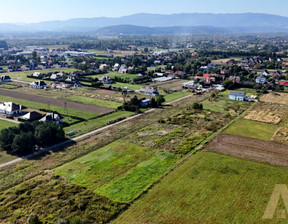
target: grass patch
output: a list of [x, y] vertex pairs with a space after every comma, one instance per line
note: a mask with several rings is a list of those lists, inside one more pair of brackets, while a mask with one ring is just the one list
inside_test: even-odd
[[165, 95], [165, 103], [168, 103], [173, 101], [184, 97], [190, 94], [186, 93], [180, 92], [175, 92], [170, 94]]
[[68, 100], [85, 104], [96, 106], [103, 107], [107, 108], [116, 109], [123, 104], [120, 104], [122, 103], [111, 101], [106, 101], [93, 98], [78, 96], [65, 96], [67, 97], [63, 97]]
[[102, 148], [83, 157], [64, 165], [60, 167], [55, 170], [55, 174], [63, 176], [67, 179], [82, 186], [94, 191], [101, 186], [108, 183], [112, 180], [118, 177], [123, 175], [140, 162], [147, 159], [152, 155], [153, 151], [143, 147], [132, 144], [128, 144], [125, 142], [118, 141], [108, 145]]
[[112, 86], [125, 87], [127, 87], [134, 90], [138, 90], [145, 87], [145, 85], [137, 84], [131, 84], [127, 83], [115, 82], [117, 83], [113, 83]]
[[145, 188], [151, 184], [158, 178], [175, 165], [177, 158], [178, 157], [170, 153], [164, 152], [158, 152], [147, 160], [140, 163], [134, 168], [129, 171], [126, 175], [118, 179], [115, 179], [108, 184], [100, 188], [96, 192], [109, 198], [115, 201], [127, 202], [131, 200], [140, 194]]
[[102, 127], [108, 124], [109, 123], [114, 121], [120, 118], [129, 117], [135, 114], [133, 112], [125, 111], [116, 111], [116, 112], [109, 114], [103, 116], [98, 118], [92, 119], [91, 120], [75, 124], [68, 127], [64, 128], [65, 132], [68, 132], [73, 131], [77, 133], [76, 136]]
[[4, 120], [1, 120], [0, 118], [0, 131], [7, 128], [11, 127], [15, 127], [19, 125], [18, 124]]
[[[102, 196], [96, 194], [82, 187], [75, 185], [57, 177], [50, 177], [50, 175], [43, 176], [39, 176], [29, 181], [23, 183], [13, 188], [1, 193], [0, 198], [0, 220], [11, 223], [27, 223], [29, 217], [33, 214], [37, 215], [42, 223], [55, 223], [60, 218], [72, 221], [76, 217], [86, 223], [106, 223], [114, 215], [121, 211], [126, 206], [123, 204], [114, 202]], [[77, 222], [69, 222], [73, 224]]]
[[3, 163], [11, 161], [18, 158], [18, 157], [7, 154], [5, 151], [1, 151], [0, 149], [0, 164], [4, 164]]
[[238, 135], [246, 137], [254, 138], [267, 141], [270, 140], [278, 128], [276, 125], [270, 124], [254, 121], [243, 119], [239, 119], [225, 130], [224, 133]]
[[[287, 169], [254, 162], [247, 161], [235, 158], [202, 151], [193, 156], [187, 161], [164, 178], [143, 196], [133, 204], [115, 220], [111, 223], [200, 223], [286, 223], [287, 220], [277, 219], [276, 214], [274, 219], [266, 222], [261, 220], [275, 185], [281, 183], [285, 184], [288, 183], [288, 176]], [[286, 209], [280, 202], [279, 209]]]

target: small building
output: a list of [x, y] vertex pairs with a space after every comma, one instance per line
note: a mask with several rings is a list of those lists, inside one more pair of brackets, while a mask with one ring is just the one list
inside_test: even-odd
[[147, 107], [151, 104], [151, 100], [149, 99], [143, 99], [145, 100], [141, 100], [140, 105], [142, 107]]
[[229, 95], [229, 99], [233, 100], [244, 101], [246, 98], [246, 94], [244, 92], [236, 91], [230, 91]]
[[102, 77], [98, 80], [104, 84], [111, 84], [112, 83], [112, 79], [108, 76], [103, 76], [105, 77]]
[[31, 111], [33, 112], [30, 112], [21, 117], [24, 121], [25, 120], [33, 121], [38, 119], [42, 116], [43, 116], [42, 114], [35, 111]]
[[265, 84], [266, 82], [266, 77], [260, 76], [259, 75], [256, 79], [256, 83], [261, 84]]
[[57, 113], [51, 112], [53, 113], [47, 113], [44, 117], [39, 120], [39, 121], [44, 122], [53, 122], [58, 124], [61, 123], [61, 116]]
[[32, 81], [34, 82], [30, 83], [30, 87], [38, 89], [42, 89], [47, 88], [47, 84], [43, 81]]
[[3, 73], [4, 72], [3, 68], [0, 68], [0, 73]]
[[226, 89], [222, 86], [224, 85], [219, 84], [215, 84], [217, 85], [214, 85], [214, 89], [221, 92], [222, 91], [223, 91]]
[[140, 89], [140, 92], [147, 94], [145, 95], [155, 96], [159, 96], [159, 94], [157, 88], [151, 87], [148, 86], [148, 87]]
[[18, 104], [16, 104], [12, 102], [2, 102], [4, 103], [0, 103], [0, 113], [2, 113], [10, 115], [21, 114], [22, 112], [22, 110], [27, 109], [26, 107]]
[[1, 76], [0, 81], [1, 82], [11, 82], [11, 80], [10, 76]]

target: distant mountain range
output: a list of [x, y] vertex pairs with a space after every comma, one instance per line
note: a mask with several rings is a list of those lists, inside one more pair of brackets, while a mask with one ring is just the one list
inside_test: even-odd
[[288, 32], [288, 17], [279, 16], [275, 15], [258, 13], [223, 14], [201, 13], [186, 13], [166, 15], [141, 13], [117, 18], [108, 18], [104, 17], [92, 18], [85, 18], [73, 19], [65, 21], [52, 21], [27, 24], [0, 24], [0, 33], [23, 32], [70, 32], [74, 33], [81, 32], [90, 32], [105, 35], [132, 34], [164, 34], [187, 33], [235, 33]]

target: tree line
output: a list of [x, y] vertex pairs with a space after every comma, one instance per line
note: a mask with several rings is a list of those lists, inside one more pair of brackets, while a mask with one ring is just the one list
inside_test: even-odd
[[27, 122], [22, 123], [17, 127], [12, 127], [2, 130], [0, 134], [0, 144], [1, 148], [9, 154], [14, 155], [21, 156], [29, 154], [34, 152], [41, 147], [46, 147], [60, 142], [65, 139], [65, 135], [64, 131], [62, 127], [54, 123], [50, 122], [42, 123], [44, 122], [35, 121], [31, 123]]

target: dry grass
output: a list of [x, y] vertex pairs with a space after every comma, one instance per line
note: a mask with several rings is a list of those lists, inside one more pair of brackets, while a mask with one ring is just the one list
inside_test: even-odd
[[245, 119], [262, 122], [267, 123], [277, 124], [281, 122], [287, 114], [288, 108], [286, 105], [277, 104], [267, 103], [259, 103], [253, 107], [248, 113], [245, 117]]
[[286, 93], [278, 93], [272, 92], [268, 94], [267, 94], [262, 97], [261, 96], [261, 101], [263, 102], [274, 103], [288, 105], [288, 94]]
[[272, 140], [280, 143], [288, 143], [288, 128], [282, 127], [280, 127], [275, 133], [273, 137], [272, 136]]

